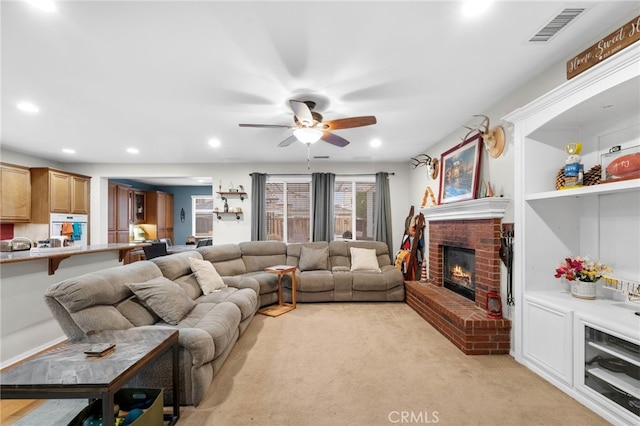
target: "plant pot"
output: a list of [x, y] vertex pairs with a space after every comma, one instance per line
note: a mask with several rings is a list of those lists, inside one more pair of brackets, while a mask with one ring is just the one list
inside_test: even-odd
[[572, 296], [581, 299], [592, 300], [596, 299], [596, 282], [585, 282], [577, 280], [571, 282], [571, 292]]

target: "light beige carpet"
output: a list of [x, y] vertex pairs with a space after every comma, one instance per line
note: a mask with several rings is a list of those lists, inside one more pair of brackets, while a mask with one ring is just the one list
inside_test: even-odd
[[227, 425], [383, 425], [406, 424], [471, 425], [603, 425], [607, 422], [508, 356], [466, 356], [404, 303], [332, 303], [328, 304], [299, 304], [296, 310], [275, 318], [258, 314], [238, 342], [198, 407], [183, 407], [179, 426]]

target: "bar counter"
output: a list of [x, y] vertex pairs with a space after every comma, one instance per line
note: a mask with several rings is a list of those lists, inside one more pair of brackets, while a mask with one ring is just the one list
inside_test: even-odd
[[139, 249], [150, 244], [146, 243], [111, 243], [109, 244], [88, 245], [87, 248], [75, 249], [67, 247], [44, 250], [41, 252], [35, 252], [28, 250], [23, 251], [5, 252], [0, 253], [0, 264], [20, 262], [45, 259], [49, 260], [49, 275], [53, 275], [58, 268], [61, 261], [73, 256], [112, 251], [119, 251], [119, 261], [122, 261], [128, 252], [135, 249]]

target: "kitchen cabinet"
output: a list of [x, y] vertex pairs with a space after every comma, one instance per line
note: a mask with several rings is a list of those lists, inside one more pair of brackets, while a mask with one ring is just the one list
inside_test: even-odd
[[90, 182], [91, 177], [49, 168], [30, 168], [31, 188], [32, 223], [50, 223], [50, 213], [77, 214], [89, 214]]
[[[504, 117], [506, 121], [513, 123], [515, 169], [514, 208], [516, 235], [514, 242], [514, 291], [515, 297], [513, 353], [516, 359], [614, 424], [639, 424], [640, 416], [611, 401], [584, 381], [587, 375], [590, 383], [601, 379], [585, 370], [585, 335], [590, 333], [585, 327], [620, 336], [637, 346], [640, 318], [634, 312], [640, 309], [624, 296], [597, 284], [597, 300], [585, 300], [572, 297], [567, 284], [554, 277], [556, 266], [567, 257], [586, 256], [598, 258], [613, 268], [612, 277], [637, 281], [640, 276], [640, 245], [637, 237], [640, 233], [640, 179], [623, 180], [561, 190], [555, 189], [555, 178], [564, 165], [567, 156], [565, 146], [576, 141], [582, 144], [581, 159], [585, 173], [601, 162], [602, 155], [614, 147], [629, 148], [640, 144], [640, 44], [636, 43], [570, 80], [540, 98]], [[587, 342], [587, 357], [598, 353], [594, 345]], [[600, 383], [604, 388], [613, 383]]]
[[146, 192], [139, 190], [131, 190], [130, 195], [131, 199], [130, 222], [134, 224], [139, 224], [147, 222], [147, 209]]
[[0, 163], [0, 198], [1, 202], [0, 209], [0, 222], [5, 223], [13, 223], [30, 222], [31, 218], [31, 191], [30, 170], [25, 167], [4, 163]]
[[131, 210], [132, 190], [129, 185], [109, 182], [108, 195], [108, 241], [111, 243], [130, 243], [130, 236], [129, 225], [131, 222]]
[[166, 193], [161, 191], [148, 191], [146, 199], [147, 201], [147, 223], [157, 225], [157, 238], [169, 238], [173, 241], [174, 214], [173, 209], [173, 194]]

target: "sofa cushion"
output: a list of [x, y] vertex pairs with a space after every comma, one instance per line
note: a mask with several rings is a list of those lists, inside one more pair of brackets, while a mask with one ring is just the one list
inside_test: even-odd
[[253, 272], [264, 271], [264, 269], [275, 265], [286, 264], [287, 247], [286, 243], [277, 241], [251, 241], [249, 242], [242, 242], [238, 244], [242, 254], [242, 259], [246, 266], [246, 272]]
[[351, 271], [372, 271], [381, 272], [379, 267], [375, 249], [368, 249], [352, 247], [350, 248], [351, 258]]
[[205, 260], [201, 260], [193, 258], [189, 258], [191, 269], [195, 275], [204, 295], [206, 295], [227, 287], [223, 280], [214, 267], [211, 262]]
[[328, 246], [321, 248], [312, 248], [303, 245], [301, 248], [299, 266], [300, 271], [323, 270], [327, 270], [328, 259], [329, 251]]
[[146, 306], [150, 309], [166, 322], [170, 324], [176, 325], [195, 307], [196, 303], [176, 284], [170, 280], [164, 277], [158, 277], [141, 283], [128, 283], [127, 285], [131, 290], [142, 302]]
[[222, 244], [220, 245], [206, 246], [198, 248], [197, 250], [201, 255], [203, 259], [211, 262], [221, 276], [233, 276], [243, 274], [247, 272], [245, 264], [242, 259], [242, 254], [238, 244]]
[[191, 273], [190, 259], [203, 259], [202, 255], [197, 250], [191, 250], [183, 252], [177, 253], [168, 256], [162, 256], [151, 259], [150, 261], [157, 265], [161, 271], [163, 276], [173, 281], [180, 277]]
[[136, 327], [154, 324], [160, 320], [160, 317], [151, 310], [147, 309], [136, 296], [133, 296], [116, 305], [116, 309]]

